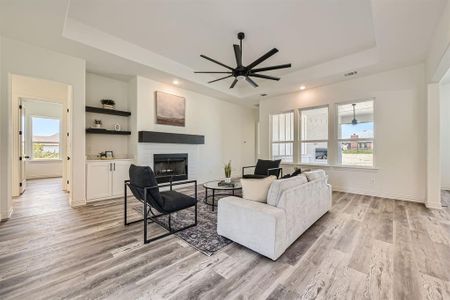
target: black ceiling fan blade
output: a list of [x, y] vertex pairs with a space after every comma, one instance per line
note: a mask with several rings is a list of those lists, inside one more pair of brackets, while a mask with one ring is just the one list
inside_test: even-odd
[[242, 66], [242, 52], [240, 46], [236, 44], [233, 45], [237, 66], [240, 67]]
[[194, 71], [194, 73], [198, 73], [213, 74], [230, 74], [233, 72], [222, 71], [224, 72], [220, 71]]
[[285, 64], [281, 65], [271, 66], [261, 68], [253, 69], [252, 71], [253, 73], [258, 72], [274, 70], [278, 69], [289, 68], [291, 67], [291, 64]]
[[245, 76], [245, 80], [251, 84], [252, 86], [256, 88], [257, 86], [258, 88], [258, 84], [251, 79], [251, 78], [247, 76], [246, 78]]
[[222, 77], [208, 82], [208, 83], [212, 83], [220, 80], [226, 79], [233, 76], [234, 75], [230, 75], [228, 76]]
[[238, 81], [236, 78], [235, 78], [230, 87], [230, 89], [234, 87]]
[[233, 70], [233, 68], [213, 59], [206, 56], [202, 54], [201, 56], [200, 54], [201, 57], [206, 59], [210, 61], [220, 65], [230, 70]]
[[246, 67], [249, 69], [251, 69], [257, 65], [264, 61], [278, 52], [278, 49], [274, 48], [259, 58], [249, 65]]
[[260, 74], [252, 74], [252, 73], [247, 76], [257, 77], [260, 78], [273, 80], [278, 81], [280, 80], [280, 78], [266, 75]]

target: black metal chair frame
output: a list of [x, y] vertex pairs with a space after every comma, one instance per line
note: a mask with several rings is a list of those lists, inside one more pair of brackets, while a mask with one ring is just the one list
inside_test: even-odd
[[[124, 224], [125, 226], [139, 222], [144, 221], [144, 245], [151, 242], [168, 236], [183, 230], [196, 226], [198, 217], [197, 208], [197, 202], [195, 205], [188, 207], [169, 213], [165, 213], [155, 214], [152, 210], [152, 208], [147, 201], [147, 195], [149, 190], [153, 189], [157, 189], [165, 187], [169, 187], [171, 191], [173, 188], [173, 186], [194, 183], [195, 189], [195, 199], [197, 200], [197, 180], [184, 181], [173, 183], [171, 180], [170, 183], [154, 186], [148, 187], [144, 187], [144, 200], [139, 199], [135, 197], [138, 200], [144, 204], [144, 215], [143, 219], [128, 222], [127, 217], [127, 186], [131, 186], [130, 180], [126, 180], [124, 183]], [[188, 209], [195, 206], [195, 223], [184, 227], [174, 230], [171, 225], [171, 214], [184, 209]], [[148, 239], [148, 223], [155, 223], [159, 225], [165, 229], [170, 232]], [[168, 215], [168, 226], [157, 219], [160, 218], [159, 217]]]
[[[283, 176], [283, 171], [282, 167], [277, 167], [279, 168], [271, 168], [267, 169], [267, 176], [273, 175], [279, 178]], [[243, 167], [242, 168], [242, 177], [244, 177], [245, 173], [245, 169], [252, 168], [256, 168], [256, 166], [245, 166]], [[273, 171], [277, 171], [276, 173]]]

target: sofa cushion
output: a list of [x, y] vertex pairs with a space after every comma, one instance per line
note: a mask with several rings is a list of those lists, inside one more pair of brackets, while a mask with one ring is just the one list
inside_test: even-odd
[[282, 160], [266, 160], [258, 159], [254, 172], [255, 175], [267, 175], [268, 169], [275, 168], [279, 168], [281, 161]]
[[275, 176], [271, 176], [261, 179], [241, 179], [242, 191], [242, 195], [244, 199], [260, 202], [267, 203], [267, 197], [268, 191], [272, 183], [276, 178]]
[[286, 179], [282, 179], [276, 180], [272, 183], [268, 192], [267, 200], [267, 204], [274, 206], [277, 206], [278, 204], [279, 199], [282, 192], [290, 188], [294, 187], [307, 183], [308, 181], [307, 177], [303, 174], [300, 174], [300, 175], [292, 177]]
[[164, 203], [164, 207], [163, 208], [166, 213], [168, 213], [176, 211], [193, 206], [197, 203], [197, 200], [194, 198], [176, 191], [170, 190], [168, 191], [164, 191], [160, 193], [161, 197], [162, 198]]
[[326, 178], [326, 174], [324, 170], [320, 169], [319, 169], [317, 170], [316, 170], [305, 172], [304, 173], [306, 176], [308, 180], [308, 181], [312, 181], [320, 179]]

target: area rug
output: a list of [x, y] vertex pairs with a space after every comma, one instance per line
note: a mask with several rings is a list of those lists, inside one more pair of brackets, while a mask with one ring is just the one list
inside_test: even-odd
[[[213, 212], [211, 206], [204, 203], [204, 192], [199, 186], [198, 195], [198, 221], [197, 226], [175, 233], [175, 235], [187, 242], [191, 246], [205, 255], [210, 256], [232, 243], [232, 241], [217, 234], [217, 206]], [[172, 214], [171, 224], [173, 229], [178, 229], [193, 223], [194, 217], [194, 208], [190, 208]], [[183, 189], [178, 191], [191, 196], [195, 196], [193, 189]], [[168, 225], [168, 216], [158, 218], [163, 223]], [[139, 213], [143, 214], [143, 207], [141, 206], [135, 208]], [[226, 196], [216, 196], [216, 201], [221, 198]], [[235, 196], [239, 196], [237, 192]]]

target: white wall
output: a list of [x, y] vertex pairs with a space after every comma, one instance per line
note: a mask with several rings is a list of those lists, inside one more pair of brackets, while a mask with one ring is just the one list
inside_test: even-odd
[[[424, 65], [416, 65], [325, 86], [297, 93], [266, 99], [260, 103], [261, 157], [269, 158], [270, 137], [269, 118], [270, 114], [300, 108], [324, 105], [329, 105], [330, 121], [330, 129], [334, 128], [335, 116], [335, 103], [354, 101], [361, 99], [374, 98], [375, 120], [375, 147], [374, 151], [375, 169], [367, 169], [332, 167], [326, 168], [334, 189], [338, 190], [420, 202], [425, 202], [426, 182], [426, 106], [425, 76]], [[334, 140], [335, 132], [331, 129], [329, 135], [329, 150], [330, 158], [336, 158], [337, 144]]]
[[8, 146], [12, 144], [12, 137], [10, 133], [11, 125], [11, 88], [10, 75], [16, 74], [45, 79], [67, 84], [73, 86], [73, 95], [71, 112], [73, 117], [72, 140], [77, 141], [72, 144], [72, 167], [71, 176], [72, 192], [70, 196], [72, 205], [80, 205], [85, 203], [85, 171], [84, 167], [85, 155], [85, 60], [65, 55], [7, 38], [2, 38], [1, 49], [2, 58], [1, 83], [1, 116], [0, 129], [2, 145], [1, 160], [1, 172], [0, 200], [2, 204], [2, 218], [7, 217], [7, 212], [12, 207], [11, 192], [11, 157], [12, 153]]
[[443, 189], [450, 190], [450, 117], [450, 83], [440, 85], [440, 137], [441, 177], [441, 185]]
[[[136, 150], [130, 152], [136, 151], [138, 164], [153, 166], [153, 153], [168, 153], [185, 152], [189, 154], [189, 179], [196, 179], [200, 182], [224, 177], [223, 168], [224, 164], [230, 160], [232, 161], [233, 172], [234, 176], [240, 175], [242, 166], [254, 164], [256, 113], [255, 109], [219, 100], [180, 88], [163, 84], [143, 77], [138, 77], [135, 82], [137, 86], [136, 105], [130, 105], [132, 114], [136, 114], [137, 129], [133, 133], [131, 145], [137, 141], [137, 131], [141, 130], [205, 135], [205, 145], [186, 145], [139, 143]], [[167, 126], [155, 124], [155, 91], [161, 91], [181, 96], [186, 98], [186, 127]], [[135, 98], [130, 91], [130, 99]]]
[[[128, 83], [123, 81], [117, 80], [91, 73], [86, 73], [86, 105], [97, 107], [101, 107], [100, 99], [111, 99], [115, 101], [116, 105], [116, 109], [128, 111]], [[112, 150], [115, 156], [121, 157], [128, 156], [129, 136], [123, 135], [108, 135], [86, 134], [86, 154], [89, 156], [95, 156], [100, 152], [107, 150]], [[103, 128], [110, 129], [114, 129], [114, 124], [119, 124], [122, 130], [128, 130], [129, 126], [129, 117], [91, 113], [86, 113], [86, 128], [93, 127], [94, 119], [98, 119], [102, 120]]]
[[[62, 140], [63, 124], [62, 118], [63, 114], [63, 108], [62, 104], [43, 101], [38, 101], [30, 99], [22, 99], [22, 106], [25, 112], [25, 126], [24, 131], [26, 143], [25, 144], [25, 155], [32, 157], [32, 116], [43, 117], [56, 118], [60, 120], [60, 141]], [[25, 173], [26, 179], [32, 179], [56, 177], [61, 177], [63, 174], [63, 164], [61, 159], [53, 159], [51, 160], [25, 160]], [[65, 156], [63, 146], [60, 150], [61, 158]], [[64, 144], [61, 142], [61, 146]]]

